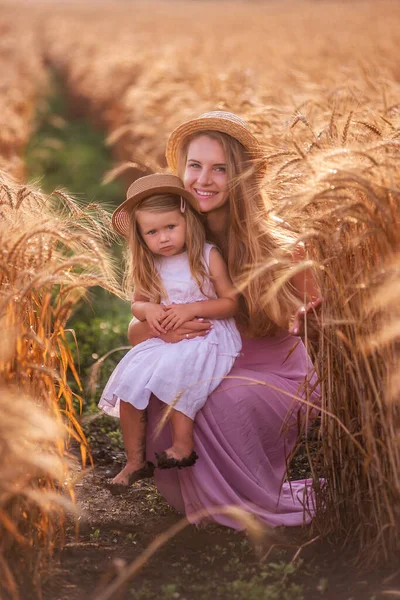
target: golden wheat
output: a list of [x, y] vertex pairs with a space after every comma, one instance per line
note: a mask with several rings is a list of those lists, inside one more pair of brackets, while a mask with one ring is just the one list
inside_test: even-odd
[[[318, 122], [327, 124], [335, 101], [343, 106], [351, 101], [363, 108], [357, 112], [358, 130], [367, 130], [376, 136], [384, 122], [374, 123], [374, 111], [385, 106], [387, 122], [396, 113], [399, 88], [395, 48], [397, 35], [396, 18], [400, 9], [394, 4], [363, 3], [363, 10], [341, 3], [339, 12], [334, 4], [286, 3], [284, 13], [277, 3], [259, 4], [236, 3], [231, 11], [226, 3], [214, 4], [211, 12], [207, 4], [168, 3], [154, 2], [135, 6], [134, 20], [126, 8], [116, 5], [111, 16], [107, 5], [100, 6], [95, 15], [86, 7], [76, 13], [72, 8], [60, 17], [56, 13], [45, 28], [46, 53], [49, 63], [63, 74], [73, 103], [107, 128], [118, 159], [137, 163], [154, 170], [165, 165], [164, 152], [167, 135], [182, 121], [210, 109], [227, 108], [247, 118], [253, 129], [263, 139], [267, 149], [276, 150], [290, 133], [294, 115], [300, 110], [320, 129], [314, 115], [318, 111]], [[307, 127], [303, 125], [303, 142], [315, 141]], [[346, 137], [346, 127], [341, 133]]]
[[[393, 306], [372, 314], [371, 305], [377, 306], [377, 280], [385, 278], [386, 266], [400, 245], [399, 208], [399, 171], [392, 168], [400, 160], [400, 148], [389, 133], [379, 141], [356, 140], [344, 149], [315, 148], [284, 171], [276, 170], [277, 186], [281, 190], [279, 214], [296, 225], [300, 239], [307, 240], [310, 256], [319, 265], [323, 292], [325, 299], [317, 362], [322, 384], [322, 406], [320, 436], [322, 448], [319, 473], [325, 476], [327, 484], [318, 495], [321, 509], [315, 523], [326, 536], [333, 532], [350, 545], [359, 544], [357, 555], [365, 561], [390, 560], [393, 552], [399, 549], [400, 514], [400, 447], [398, 441], [400, 414], [398, 403], [392, 401], [387, 385], [398, 367], [398, 348], [393, 344], [375, 345], [373, 352], [366, 353], [365, 341], [372, 333], [386, 330], [392, 320]], [[326, 416], [325, 411], [338, 416], [358, 443], [354, 443], [335, 420]], [[390, 282], [393, 298], [396, 284], [394, 270]], [[383, 287], [378, 294], [382, 301]]]
[[28, 15], [22, 16], [20, 11], [16, 16], [15, 11], [3, 5], [0, 20], [0, 70], [1, 74], [0, 91], [0, 168], [22, 181], [24, 174], [24, 168], [22, 156], [25, 147], [31, 135], [36, 104], [36, 99], [46, 86], [47, 76], [44, 66], [39, 40], [39, 31], [32, 27], [32, 23]]
[[52, 196], [45, 196], [39, 190], [16, 183], [0, 171], [0, 321], [3, 333], [0, 348], [1, 423], [0, 430], [0, 587], [18, 597], [18, 581], [23, 576], [37, 578], [31, 584], [38, 586], [41, 565], [52, 550], [62, 527], [65, 490], [73, 499], [73, 490], [69, 482], [71, 478], [65, 456], [65, 439], [74, 438], [80, 446], [84, 463], [89, 449], [79, 423], [77, 412], [82, 399], [72, 392], [67, 379], [70, 372], [80, 384], [71, 349], [74, 338], [66, 328], [66, 323], [77, 302], [91, 286], [101, 285], [113, 291], [114, 276], [104, 245], [111, 224], [105, 213], [92, 204], [85, 210], [65, 193], [56, 191]]

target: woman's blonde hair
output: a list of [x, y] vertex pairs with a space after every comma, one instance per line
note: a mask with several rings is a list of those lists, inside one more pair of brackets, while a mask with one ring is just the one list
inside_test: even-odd
[[[160, 302], [166, 295], [156, 267], [154, 254], [148, 248], [140, 232], [137, 220], [137, 211], [144, 211], [158, 213], [169, 212], [173, 210], [180, 211], [181, 203], [181, 198], [175, 195], [167, 194], [154, 194], [144, 199], [135, 207], [130, 216], [129, 250], [127, 256], [128, 267], [125, 279], [125, 288], [128, 294], [132, 294], [132, 289], [148, 298], [152, 302]], [[186, 221], [186, 246], [191, 274], [201, 289], [207, 273], [204, 263], [203, 252], [205, 240], [205, 231], [199, 217], [186, 201], [186, 209], [182, 214]]]
[[[282, 228], [272, 220], [270, 213], [271, 208], [262, 194], [258, 177], [259, 165], [251, 160], [242, 144], [227, 134], [213, 131], [204, 131], [188, 137], [180, 149], [178, 163], [178, 174], [183, 179], [187, 158], [188, 146], [193, 139], [203, 136], [216, 140], [220, 143], [225, 153], [229, 186], [229, 218], [226, 242], [220, 249], [228, 265], [229, 272], [235, 286], [242, 292], [242, 304], [239, 318], [247, 328], [249, 334], [258, 337], [273, 332], [276, 326], [287, 327], [290, 319], [300, 303], [290, 282], [289, 269], [292, 258], [291, 246], [294, 240], [290, 233]], [[206, 226], [207, 238], [214, 242], [212, 232], [208, 231]]]

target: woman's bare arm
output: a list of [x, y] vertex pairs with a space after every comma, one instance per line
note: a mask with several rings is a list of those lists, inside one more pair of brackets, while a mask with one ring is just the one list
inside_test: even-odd
[[135, 318], [133, 318], [130, 323], [128, 329], [128, 338], [130, 345], [135, 346], [141, 343], [154, 336], [150, 329], [149, 324], [145, 321], [139, 321]]
[[[307, 331], [308, 337], [317, 339], [319, 331], [319, 326], [317, 314], [324, 301], [321, 291], [313, 271], [309, 268], [307, 268], [292, 277], [291, 281], [298, 294], [299, 298], [305, 303], [297, 310], [289, 330], [290, 334], [303, 336], [305, 332], [305, 322], [307, 317]], [[296, 264], [306, 259], [304, 246], [298, 246], [293, 256], [293, 260]]]
[[[302, 271], [294, 275], [291, 280], [293, 286], [296, 290], [300, 299], [306, 303], [313, 301], [321, 297], [321, 292], [313, 270], [309, 268], [307, 268]], [[293, 263], [300, 263], [306, 259], [306, 253], [303, 245], [297, 247], [293, 255]]]
[[[209, 331], [211, 325], [209, 321], [196, 319], [187, 322], [175, 331], [169, 331], [168, 333], [160, 335], [160, 339], [170, 343], [176, 343], [186, 338], [191, 339], [198, 336], [205, 336]], [[141, 322], [135, 319], [132, 319], [129, 325], [128, 332], [128, 339], [130, 344], [134, 346], [147, 340], [154, 337], [147, 322], [145, 321]]]

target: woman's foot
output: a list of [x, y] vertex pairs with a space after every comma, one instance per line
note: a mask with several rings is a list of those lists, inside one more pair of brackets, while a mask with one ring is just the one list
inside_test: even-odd
[[148, 461], [140, 464], [135, 464], [127, 463], [126, 465], [113, 479], [106, 483], [106, 487], [115, 495], [126, 492], [133, 483], [142, 479], [153, 477], [154, 471], [154, 464]]

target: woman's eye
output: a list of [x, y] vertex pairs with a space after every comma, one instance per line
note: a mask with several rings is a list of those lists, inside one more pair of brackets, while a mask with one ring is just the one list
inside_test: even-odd
[[226, 168], [224, 167], [216, 167], [216, 169], [215, 170], [219, 172], [225, 173], [226, 172]]
[[187, 165], [189, 169], [190, 168], [200, 168], [200, 165], [197, 163], [191, 163]]

